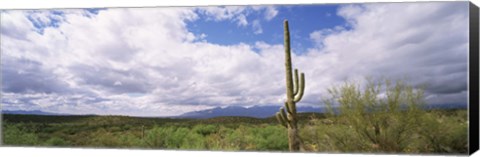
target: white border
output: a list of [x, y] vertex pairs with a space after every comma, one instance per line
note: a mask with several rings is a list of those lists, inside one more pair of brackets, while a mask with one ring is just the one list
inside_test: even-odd
[[[170, 1], [152, 0], [102, 0], [98, 1], [92, 0], [0, 0], [0, 10], [19, 9], [42, 9], [65, 8], [93, 8], [116, 7], [155, 7], [178, 6], [204, 6], [227, 5], [251, 5], [286, 4], [316, 4], [339, 3], [361, 3], [384, 2], [421, 2], [444, 1], [450, 0], [396, 0], [383, 1], [375, 0], [349, 0], [345, 1], [331, 0], [265, 0], [261, 1], [257, 0], [224, 0], [220, 1], [206, 0], [202, 1], [194, 0]], [[421, 155], [413, 155], [407, 154], [403, 155], [367, 154], [335, 154], [313, 153], [285, 153], [263, 152], [232, 152], [210, 151], [185, 151], [163, 150], [145, 150], [123, 149], [94, 149], [72, 148], [52, 148], [30, 147], [12, 147], [0, 146], [0, 152], [1, 156], [10, 157], [50, 157], [61, 156], [76, 157], [113, 156], [117, 157], [160, 156], [178, 156], [201, 157], [213, 157], [217, 156], [221, 157], [225, 156], [234, 157], [254, 156], [289, 157], [338, 156], [352, 155], [355, 156], [407, 156], [412, 157]], [[472, 0], [473, 3], [480, 7], [478, 0]], [[480, 156], [478, 152], [476, 156]]]

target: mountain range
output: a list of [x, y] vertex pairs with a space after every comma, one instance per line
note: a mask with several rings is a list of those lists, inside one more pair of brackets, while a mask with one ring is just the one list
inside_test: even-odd
[[[262, 106], [244, 107], [238, 106], [218, 107], [211, 109], [189, 112], [177, 116], [165, 117], [161, 118], [187, 118], [202, 119], [218, 117], [229, 116], [256, 117], [254, 118], [265, 118], [274, 116], [276, 112], [278, 112], [281, 107], [272, 105], [270, 106]], [[75, 115], [73, 114], [55, 113], [36, 110], [26, 111], [28, 110], [2, 110], [1, 113], [4, 114], [12, 114], [35, 115]], [[434, 105], [428, 105], [424, 107], [427, 109], [454, 109], [458, 108], [463, 109], [468, 109], [467, 105], [459, 105], [438, 104]], [[297, 108], [297, 112], [310, 112], [323, 113], [327, 110], [321, 107], [299, 106]], [[92, 113], [87, 115], [93, 115]]]
[[[217, 117], [226, 116], [242, 116], [246, 117], [265, 118], [273, 116], [279, 111], [280, 107], [281, 106], [275, 106], [271, 105], [273, 106], [255, 106], [247, 108], [246, 107], [234, 106], [230, 106], [222, 108], [223, 107], [218, 107], [211, 109], [204, 110], [185, 113], [179, 116], [176, 117], [178, 118], [196, 118], [200, 119]], [[297, 107], [297, 112], [317, 112], [319, 113], [324, 112], [324, 109], [319, 107], [307, 107], [299, 106], [301, 107]]]
[[[160, 118], [188, 118], [201, 119], [217, 117], [228, 116], [239, 116], [246, 117], [265, 118], [270, 117], [276, 115], [274, 114], [280, 110], [280, 106], [275, 106], [264, 106], [242, 107], [238, 106], [218, 107], [212, 109], [200, 110], [201, 111], [188, 112], [177, 116], [165, 117]], [[33, 110], [29, 111], [25, 110], [2, 110], [1, 113], [4, 114], [10, 114], [33, 115], [74, 115], [72, 114], [67, 114], [46, 112], [38, 110]], [[316, 107], [298, 107], [296, 112], [323, 112], [322, 108]]]
[[49, 112], [45, 112], [38, 110], [2, 110], [1, 113], [4, 114], [13, 114], [30, 115], [68, 115], [70, 114], [54, 113]]

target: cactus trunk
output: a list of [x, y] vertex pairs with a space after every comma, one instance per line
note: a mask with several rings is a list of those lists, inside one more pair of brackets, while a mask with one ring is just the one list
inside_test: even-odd
[[278, 122], [284, 126], [288, 129], [289, 149], [291, 151], [296, 151], [303, 150], [303, 143], [301, 139], [298, 134], [296, 110], [296, 103], [300, 101], [303, 95], [305, 85], [304, 74], [301, 72], [300, 81], [298, 75], [298, 71], [299, 70], [295, 69], [295, 80], [293, 80], [292, 65], [291, 60], [289, 28], [287, 19], [284, 22], [284, 35], [285, 39], [284, 43], [285, 51], [285, 61], [286, 75], [287, 99], [285, 103], [286, 113], [283, 107], [280, 110], [276, 115]]

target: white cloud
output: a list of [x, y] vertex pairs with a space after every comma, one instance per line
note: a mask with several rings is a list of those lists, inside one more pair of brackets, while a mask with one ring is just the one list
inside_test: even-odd
[[[221, 7], [202, 7], [197, 9], [202, 13], [205, 14], [208, 20], [221, 21], [225, 20], [229, 20], [236, 23], [238, 26], [243, 27], [248, 26], [249, 22], [247, 19], [248, 16], [254, 13], [263, 14], [265, 20], [269, 21], [275, 17], [276, 17], [279, 12], [276, 7], [270, 6], [223, 6]], [[254, 19], [251, 26], [255, 29], [254, 33], [257, 34], [261, 33], [261, 27], [259, 30], [259, 23], [260, 19]]]
[[[181, 43], [192, 41], [192, 34], [185, 29], [185, 21], [197, 19], [193, 11], [189, 9], [155, 9], [143, 8], [141, 9], [116, 9], [100, 11], [98, 15], [89, 17], [79, 12], [65, 12], [63, 16], [68, 23], [64, 22], [57, 28], [45, 26], [43, 35], [32, 30], [36, 29], [30, 24], [30, 28], [26, 27], [30, 23], [27, 17], [32, 16], [39, 17], [45, 15], [43, 12], [37, 16], [37, 12], [10, 11], [2, 13], [2, 17], [10, 17], [15, 16], [15, 18], [2, 18], [2, 32], [13, 32], [11, 33], [2, 33], [2, 75], [4, 92], [22, 93], [27, 92], [33, 93], [46, 92], [50, 94], [62, 93], [64, 97], [68, 98], [68, 93], [81, 94], [108, 99], [109, 95], [115, 95], [127, 92], [134, 92], [147, 93], [154, 88], [150, 71], [157, 71], [153, 68], [160, 68], [156, 62], [162, 62], [162, 53], [173, 49]], [[151, 60], [145, 59], [136, 59], [150, 53], [160, 53]], [[21, 68], [25, 72], [17, 73], [17, 68]], [[31, 101], [31, 104], [42, 105], [36, 101]], [[147, 18], [144, 14], [153, 15]], [[20, 46], [22, 43], [29, 46]], [[68, 112], [75, 112], [78, 110], [72, 110]], [[23, 38], [17, 38], [20, 34]], [[151, 61], [151, 64], [143, 61]], [[23, 29], [16, 32], [13, 30]], [[98, 103], [111, 102], [103, 101]]]
[[238, 6], [225, 6], [221, 7], [201, 7], [200, 9], [206, 14], [210, 17], [213, 17], [213, 19], [218, 21], [225, 20], [233, 19], [235, 17], [239, 15], [243, 12], [245, 11], [246, 7]]
[[316, 46], [321, 48], [323, 45], [323, 41], [324, 41], [326, 37], [340, 33], [343, 31], [345, 31], [345, 28], [341, 26], [336, 26], [332, 29], [328, 28], [326, 29], [318, 30], [311, 33], [310, 34], [309, 36], [312, 41], [316, 44]]
[[[6, 109], [40, 109], [68, 113], [123, 114], [142, 116], [163, 116], [226, 105], [239, 105], [244, 106], [274, 104], [281, 105], [284, 98], [284, 69], [283, 48], [282, 44], [274, 45], [259, 41], [254, 44], [217, 45], [204, 41], [205, 34], [195, 35], [187, 30], [186, 22], [199, 19], [194, 9], [188, 8], [138, 8], [136, 9], [112, 9], [99, 11], [99, 15], [89, 15], [82, 11], [69, 10], [63, 14], [58, 28], [45, 26], [43, 34], [36, 33], [35, 28], [27, 18], [32, 13], [18, 10], [2, 12], [1, 26], [2, 74], [2, 106]], [[356, 6], [341, 7], [338, 14], [349, 20], [351, 29], [345, 29], [344, 26], [312, 32], [309, 37], [317, 43], [323, 45], [309, 49], [307, 53], [300, 55], [292, 54], [294, 67], [305, 73], [307, 85], [304, 98], [299, 105], [318, 105], [325, 94], [326, 88], [348, 79], [361, 78], [366, 75], [400, 77], [406, 75], [415, 78], [411, 81], [415, 84], [430, 83], [427, 93], [447, 103], [461, 102], [465, 87], [468, 35], [467, 11], [462, 10], [466, 5], [453, 6], [448, 3], [393, 3], [391, 4], [372, 4], [360, 7], [361, 12]], [[222, 10], [203, 8], [216, 19], [235, 19], [242, 9], [234, 7]], [[262, 28], [258, 19], [251, 23], [256, 33], [262, 33]]]
[[[468, 21], [467, 3], [437, 3], [394, 3], [344, 6], [339, 9], [338, 14], [348, 20], [351, 29], [325, 29], [312, 32], [309, 37], [319, 46], [311, 50], [308, 55], [312, 59], [306, 63], [319, 63], [322, 67], [310, 72], [313, 78], [327, 77], [336, 80], [342, 80], [359, 76], [371, 76], [376, 77], [387, 76], [391, 78], [406, 78], [414, 85], [428, 84], [427, 93], [437, 95], [437, 100], [445, 100], [440, 103], [458, 104], [467, 102], [462, 96], [452, 99], [444, 99], [453, 95], [462, 95], [466, 90], [467, 67]], [[429, 100], [430, 103], [439, 103], [441, 102]], [[318, 85], [320, 89], [326, 87]]]
[[259, 20], [254, 20], [252, 23], [252, 27], [254, 31], [254, 34], [259, 34], [263, 33], [263, 30]]
[[[14, 103], [15, 99], [23, 99], [22, 103], [31, 105], [27, 109], [43, 109], [49, 111], [72, 113], [80, 113], [146, 115], [173, 115], [197, 109], [202, 109], [229, 104], [238, 105], [256, 105], [276, 103], [281, 96], [279, 83], [280, 79], [273, 77], [282, 75], [272, 73], [280, 70], [266, 72], [270, 67], [263, 64], [270, 62], [253, 51], [253, 47], [245, 44], [222, 46], [193, 40], [206, 38], [205, 34], [191, 37], [192, 33], [187, 31], [185, 21], [197, 19], [192, 9], [141, 9], [113, 9], [100, 11], [98, 15], [86, 16], [77, 12], [64, 13], [65, 21], [57, 28], [45, 26], [43, 35], [33, 31], [32, 26], [18, 32], [24, 33], [25, 39], [21, 40], [14, 38], [16, 34], [2, 34], [2, 57], [3, 91], [11, 96], [4, 99], [6, 109], [20, 108], [18, 103]], [[7, 23], [19, 23], [18, 26], [28, 24], [27, 17], [34, 13], [18, 11], [8, 11], [1, 15], [21, 14], [18, 18], [10, 19]], [[41, 101], [28, 97], [24, 93], [43, 93]], [[260, 54], [271, 55], [273, 48], [277, 49], [280, 47], [262, 47]], [[20, 28], [13, 24], [13, 27], [1, 25], [7, 31]], [[130, 97], [131, 93], [141, 93], [141, 97]], [[71, 95], [78, 95], [82, 98], [75, 98]], [[30, 47], [20, 46], [19, 42]], [[24, 24], [17, 22], [24, 20]], [[16, 72], [21, 69], [25, 72]], [[60, 103], [59, 99], [66, 101]], [[25, 85], [25, 81], [31, 82]]]
[[8, 14], [2, 13], [2, 18], [1, 29], [4, 30], [9, 30], [7, 31], [2, 31], [2, 35], [7, 35], [13, 38], [18, 39], [25, 39], [26, 37], [27, 32], [28, 32], [34, 29], [34, 27], [32, 23], [26, 18], [24, 18], [22, 13], [18, 12], [14, 12]]
[[[355, 21], [359, 16], [364, 15], [365, 11], [366, 11], [364, 5], [347, 5], [338, 10], [337, 15], [343, 17], [349, 22], [353, 24], [355, 23]], [[369, 13], [373, 13], [374, 14], [373, 12], [369, 12]], [[378, 9], [377, 11], [379, 11]]]
[[263, 16], [265, 20], [269, 21], [278, 15], [279, 12], [277, 7], [273, 6], [251, 6], [250, 8], [255, 11], [260, 12], [264, 11], [263, 12]]
[[278, 14], [278, 10], [274, 7], [272, 6], [268, 6], [267, 8], [266, 6], [265, 13], [265, 18], [266, 20], [270, 20], [274, 18]]
[[242, 14], [242, 15], [237, 16], [238, 23], [236, 23], [240, 26], [247, 26], [248, 24], [248, 22], [245, 16], [245, 15]]
[[245, 15], [246, 13], [247, 7], [237, 6], [225, 6], [221, 7], [203, 7], [199, 8], [200, 12], [205, 13], [203, 14], [207, 15], [207, 19], [212, 20], [218, 21], [229, 20], [236, 22], [238, 26], [245, 26], [249, 23], [248, 22]]

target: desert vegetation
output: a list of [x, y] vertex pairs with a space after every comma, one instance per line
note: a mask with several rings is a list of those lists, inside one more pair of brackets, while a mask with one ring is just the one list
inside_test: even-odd
[[[317, 151], [321, 150], [337, 152], [365, 152], [388, 153], [466, 153], [468, 150], [468, 122], [466, 110], [426, 110], [422, 88], [415, 88], [401, 81], [391, 81], [387, 79], [379, 80], [375, 81], [371, 79], [367, 79], [367, 83], [364, 85], [352, 82], [347, 82], [340, 86], [327, 89], [331, 96], [324, 99], [325, 104], [331, 108], [326, 119], [317, 119], [313, 120], [312, 125], [308, 125], [301, 134], [309, 139], [317, 139], [308, 141]], [[311, 136], [317, 137], [319, 138], [311, 138]]]
[[[167, 149], [200, 150], [247, 151], [289, 151], [288, 134], [283, 126], [277, 122], [275, 117], [260, 119], [244, 117], [220, 117], [209, 119], [186, 119], [146, 118], [115, 116], [44, 116], [22, 115], [3, 115], [2, 132], [2, 141], [4, 145], [17, 146], [62, 147], [118, 148], [141, 149]], [[367, 125], [365, 127], [357, 126], [352, 122], [347, 121], [348, 117], [314, 113], [298, 113], [298, 122], [299, 135], [303, 140], [306, 151], [313, 152], [357, 152], [418, 153], [451, 153], [455, 154], [468, 152], [467, 132], [468, 124], [466, 110], [430, 110], [422, 113], [418, 122], [408, 121], [388, 126], [381, 126], [380, 134], [376, 135], [374, 129]], [[412, 126], [399, 136], [392, 136], [399, 133], [399, 125], [410, 125], [411, 122], [421, 124]], [[392, 118], [388, 118], [389, 121], [396, 120], [406, 120], [410, 118], [401, 119]], [[368, 134], [374, 134], [373, 139], [368, 138]], [[374, 124], [375, 120], [364, 123]], [[371, 133], [362, 132], [362, 128]], [[391, 142], [400, 139], [400, 143]]]

